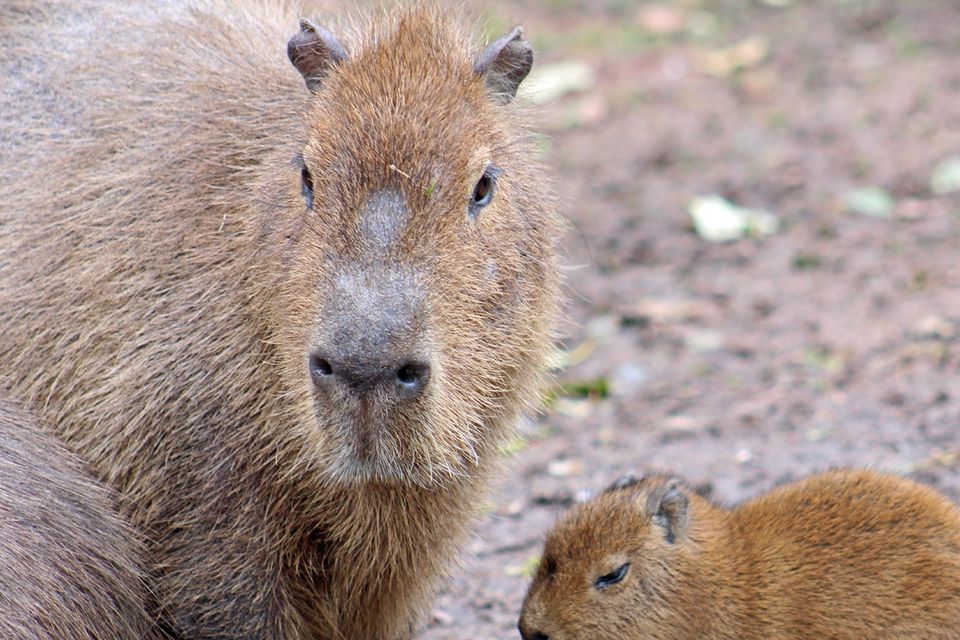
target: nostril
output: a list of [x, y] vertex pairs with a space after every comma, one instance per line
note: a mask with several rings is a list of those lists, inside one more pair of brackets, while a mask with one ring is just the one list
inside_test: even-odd
[[426, 386], [430, 377], [430, 368], [428, 364], [420, 362], [408, 362], [400, 366], [396, 371], [396, 377], [397, 385], [401, 392], [409, 396], [419, 394]]
[[420, 378], [415, 365], [405, 365], [397, 370], [397, 377], [400, 382], [408, 385], [417, 383]]
[[312, 354], [310, 357], [310, 372], [315, 382], [321, 382], [333, 375], [333, 369], [328, 359], [318, 354]]

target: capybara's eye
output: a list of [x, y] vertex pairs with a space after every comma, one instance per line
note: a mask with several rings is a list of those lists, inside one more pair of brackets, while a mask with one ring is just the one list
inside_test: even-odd
[[492, 198], [493, 184], [491, 177], [486, 174], [484, 174], [478, 182], [473, 193], [473, 203], [479, 206], [483, 206], [489, 203]]
[[594, 584], [597, 589], [604, 589], [622, 581], [627, 574], [631, 563], [625, 563], [614, 571], [598, 578]]
[[500, 172], [499, 168], [490, 165], [486, 169], [476, 185], [473, 192], [469, 206], [469, 212], [472, 217], [476, 217], [480, 209], [486, 206], [491, 202], [495, 188], [497, 178]]
[[313, 179], [307, 167], [304, 165], [301, 170], [302, 186], [302, 193], [308, 209], [313, 209]]

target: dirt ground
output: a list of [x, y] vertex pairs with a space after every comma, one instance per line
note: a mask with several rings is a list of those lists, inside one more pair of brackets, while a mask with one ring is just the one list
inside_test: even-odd
[[[526, 425], [527, 443], [509, 447], [508, 469], [461, 567], [438, 601], [423, 639], [516, 638], [515, 623], [531, 567], [548, 526], [569, 504], [627, 471], [671, 470], [706, 488], [719, 501], [734, 502], [801, 475], [836, 465], [867, 465], [909, 474], [960, 499], [960, 193], [937, 195], [929, 184], [937, 163], [960, 154], [960, 7], [956, 0], [748, 0], [639, 3], [622, 0], [474, 3], [495, 27], [521, 21], [538, 49], [539, 66], [575, 60], [591, 68], [594, 82], [584, 90], [551, 100], [539, 125], [564, 212], [573, 225], [566, 242], [569, 303], [565, 345], [570, 363], [557, 377], [569, 393], [552, 403], [544, 416]], [[776, 214], [781, 228], [770, 237], [721, 244], [704, 241], [692, 229], [687, 209], [692, 197], [710, 194]], [[878, 187], [893, 199], [889, 216], [867, 216], [844, 205], [851, 189]]]

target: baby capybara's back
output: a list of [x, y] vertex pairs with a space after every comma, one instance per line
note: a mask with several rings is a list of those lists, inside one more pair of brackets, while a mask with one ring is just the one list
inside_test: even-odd
[[115, 513], [111, 494], [88, 475], [77, 459], [27, 414], [0, 399], [0, 638], [15, 640], [85, 640], [104, 639], [139, 640], [151, 637], [152, 625], [148, 617], [141, 559], [142, 550], [132, 529]]
[[519, 627], [524, 640], [647, 639], [683, 640], [960, 640], [960, 510], [948, 498], [921, 484], [897, 476], [861, 470], [836, 470], [787, 484], [731, 510], [712, 503], [665, 475], [620, 482], [593, 500], [575, 507], [549, 532], [542, 561], [525, 599]]
[[743, 563], [756, 571], [758, 587], [753, 609], [764, 612], [765, 630], [771, 637], [798, 638], [960, 639], [960, 510], [949, 498], [922, 484], [895, 475], [863, 470], [834, 470], [782, 486], [742, 505], [733, 512], [733, 526], [741, 535]]

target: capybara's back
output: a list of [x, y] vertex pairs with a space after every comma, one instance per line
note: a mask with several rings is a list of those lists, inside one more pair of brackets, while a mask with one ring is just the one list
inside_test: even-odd
[[772, 637], [907, 640], [960, 640], [960, 509], [949, 498], [924, 485], [898, 476], [863, 470], [837, 470], [809, 477], [775, 489], [733, 510], [733, 527], [742, 534], [744, 561], [763, 579], [752, 606], [765, 612], [768, 624], [761, 628]]
[[12, 640], [88, 640], [112, 638], [137, 640], [150, 638], [154, 630], [148, 615], [141, 549], [133, 529], [115, 512], [111, 493], [90, 477], [77, 458], [68, 452], [52, 433], [42, 428], [26, 413], [0, 399], [0, 637]]
[[415, 629], [477, 511], [500, 448], [519, 415], [536, 401], [559, 299], [554, 247], [561, 227], [513, 97], [532, 64], [532, 51], [519, 28], [484, 46], [451, 13], [429, 4], [387, 9], [354, 21], [361, 29], [303, 20], [286, 2], [14, 2], [0, 4], [0, 245], [0, 358], [19, 397], [51, 423], [121, 495], [126, 514], [147, 531], [161, 609], [169, 624], [190, 638], [406, 638]]
[[571, 510], [548, 534], [542, 561], [524, 602], [519, 627], [523, 640], [647, 639], [680, 640], [960, 640], [960, 508], [927, 486], [896, 476], [858, 470], [839, 470], [813, 476], [781, 487], [731, 510], [712, 504], [669, 477], [659, 476], [619, 483], [596, 498]]

